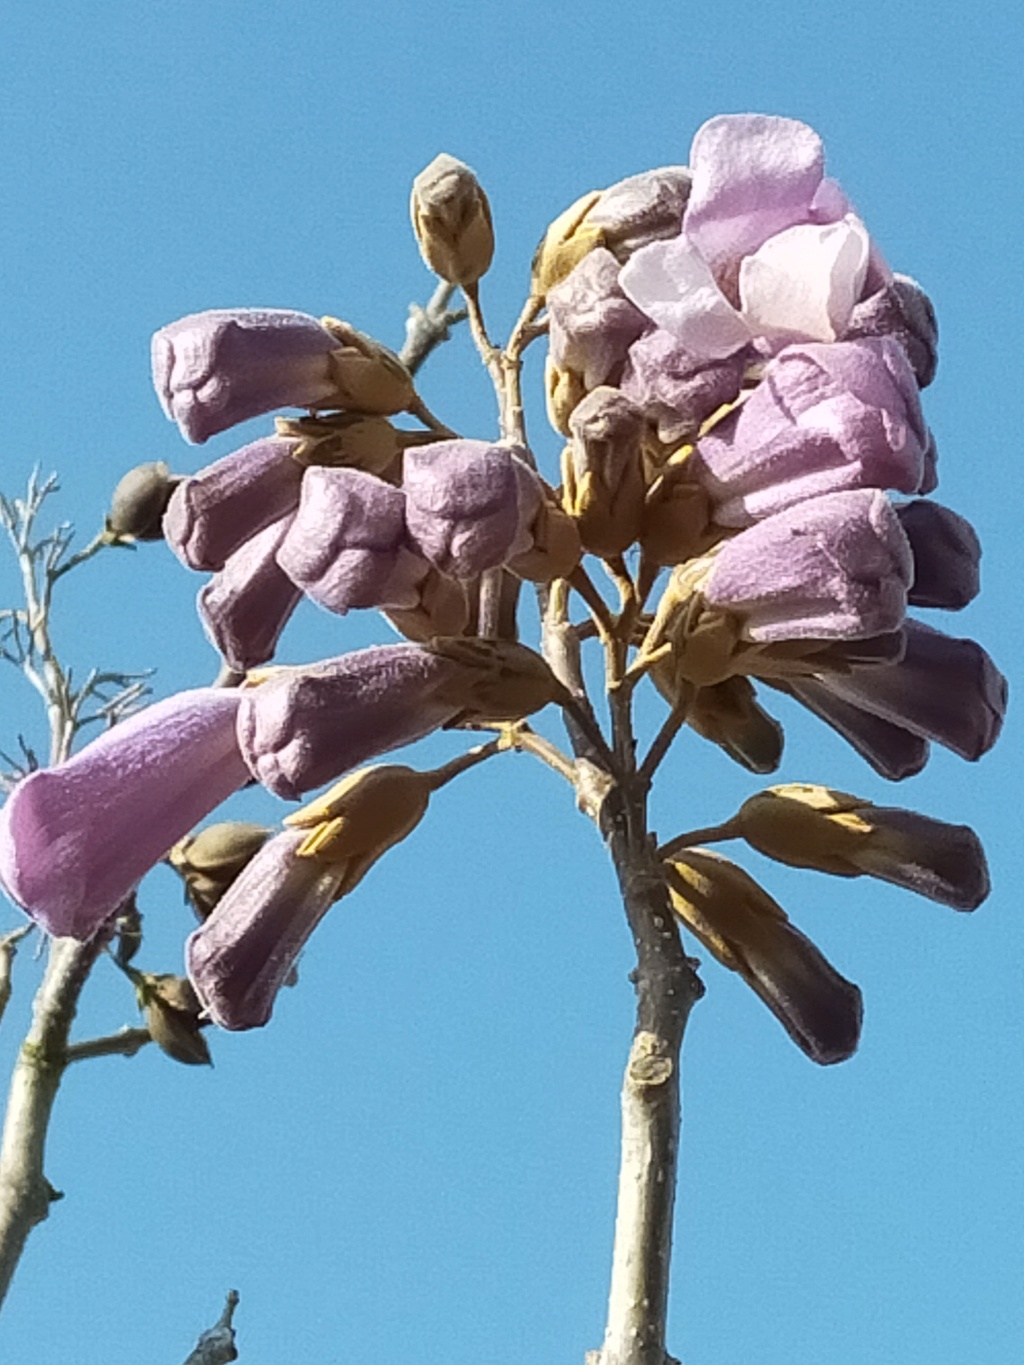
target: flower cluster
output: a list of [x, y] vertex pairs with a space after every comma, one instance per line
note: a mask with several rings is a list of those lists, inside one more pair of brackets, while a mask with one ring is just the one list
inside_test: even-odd
[[715, 117], [694, 137], [689, 168], [654, 170], [581, 200], [551, 226], [534, 260], [535, 288], [545, 293], [550, 319], [548, 394], [551, 422], [571, 440], [563, 458], [565, 508], [577, 519], [585, 549], [608, 557], [636, 545], [650, 565], [672, 567], [668, 588], [639, 649], [670, 701], [700, 688], [690, 714], [735, 757], [745, 761], [731, 728], [748, 722], [729, 707], [709, 726], [722, 682], [743, 675], [790, 693], [845, 736], [882, 775], [896, 780], [921, 770], [932, 740], [975, 760], [996, 741], [1005, 707], [1005, 682], [983, 649], [907, 618], [907, 607], [959, 609], [977, 593], [980, 544], [966, 520], [925, 496], [936, 487], [935, 443], [923, 417], [918, 390], [934, 376], [937, 332], [931, 304], [916, 282], [892, 273], [838, 184], [825, 176], [821, 141], [810, 128], [793, 120], [752, 115]]
[[[570, 708], [606, 783], [638, 791], [654, 769], [635, 765], [621, 707], [646, 675], [670, 703], [666, 745], [684, 724], [754, 773], [773, 772], [782, 758], [782, 727], [761, 705], [755, 683], [790, 695], [838, 731], [887, 779], [919, 772], [934, 741], [973, 761], [996, 741], [1006, 704], [1006, 683], [982, 647], [909, 617], [910, 608], [959, 610], [978, 593], [980, 544], [968, 522], [934, 500], [937, 451], [918, 394], [935, 375], [937, 330], [921, 286], [891, 271], [840, 187], [826, 175], [819, 137], [795, 120], [750, 115], [713, 118], [695, 136], [689, 165], [653, 170], [584, 196], [551, 224], [537, 251], [517, 346], [548, 330], [548, 416], [566, 440], [558, 491], [541, 479], [517, 414], [520, 351], [492, 347], [483, 324], [478, 288], [495, 248], [489, 201], [468, 166], [442, 155], [413, 184], [412, 221], [425, 262], [465, 295], [475, 338], [501, 392], [502, 441], [460, 439], [428, 413], [401, 358], [346, 323], [284, 310], [214, 311], [182, 319], [154, 337], [153, 374], [163, 408], [192, 443], [284, 406], [306, 412], [187, 478], [158, 463], [140, 467], [119, 484], [107, 528], [113, 538], [163, 536], [185, 566], [214, 575], [198, 594], [201, 621], [231, 671], [248, 675], [239, 690], [200, 689], [152, 706], [55, 768], [28, 774], [0, 812], [0, 885], [53, 933], [88, 937], [107, 921], [154, 862], [167, 854], [205, 920], [188, 942], [189, 977], [208, 1016], [229, 1029], [265, 1024], [297, 952], [329, 906], [418, 823], [441, 777], [397, 767], [356, 772], [272, 836], [257, 828], [188, 832], [230, 793], [252, 779], [290, 800], [444, 725], [517, 723], [551, 701]], [[746, 872], [682, 834], [659, 850], [665, 891], [678, 917], [724, 964], [740, 972], [814, 1061], [837, 1062], [857, 1046], [862, 999]], [[959, 909], [973, 909], [988, 891], [984, 856], [973, 832], [813, 785], [763, 791], [705, 840], [738, 838], [778, 861], [843, 876], [874, 875]], [[299, 667], [266, 669], [290, 614], [304, 595], [332, 613], [378, 608], [406, 640]], [[603, 639], [616, 733], [605, 745], [572, 657], [592, 634]], [[560, 641], [559, 673], [514, 638], [518, 579], [558, 585], [543, 595], [545, 642]], [[583, 553], [600, 558], [621, 592], [616, 614], [590, 579]], [[582, 792], [582, 770], [544, 739], [538, 751]], [[576, 627], [566, 609], [571, 585], [592, 615]], [[400, 413], [420, 419], [425, 431], [396, 427]]]

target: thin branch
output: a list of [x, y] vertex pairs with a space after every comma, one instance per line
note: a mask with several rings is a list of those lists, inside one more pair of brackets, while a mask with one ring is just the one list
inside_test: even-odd
[[2, 1019], [11, 995], [11, 980], [13, 961], [17, 951], [17, 945], [35, 926], [29, 923], [19, 927], [0, 938], [0, 1021]]
[[465, 319], [467, 315], [465, 309], [453, 310], [447, 308], [456, 287], [441, 280], [425, 308], [415, 303], [410, 305], [406, 326], [406, 338], [399, 355], [401, 360], [412, 373], [416, 373], [434, 349], [449, 339], [450, 328]]
[[64, 1061], [66, 1065], [99, 1057], [112, 1056], [132, 1057], [154, 1040], [146, 1027], [125, 1027], [112, 1034], [67, 1044], [64, 1054]]
[[661, 845], [657, 851], [658, 860], [664, 861], [677, 852], [703, 844], [731, 840], [742, 836], [734, 819], [717, 825], [696, 829], [679, 835]]

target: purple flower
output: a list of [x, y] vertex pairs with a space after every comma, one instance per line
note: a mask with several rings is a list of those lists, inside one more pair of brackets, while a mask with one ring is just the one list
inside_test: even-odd
[[853, 342], [794, 345], [786, 348], [766, 366], [763, 379], [746, 401], [700, 440], [694, 468], [711, 495], [716, 522], [727, 527], [745, 526], [809, 498], [859, 488], [892, 488], [905, 493], [915, 493], [921, 486], [928, 435], [913, 374], [899, 345], [887, 338], [873, 338]]
[[693, 181], [680, 236], [643, 247], [630, 258], [619, 277], [622, 290], [658, 326], [670, 332], [695, 358], [722, 359], [756, 340], [771, 352], [794, 340], [834, 341], [844, 333], [868, 280], [877, 288], [889, 275], [883, 263], [874, 256], [867, 233], [837, 185], [824, 179], [821, 140], [803, 123], [753, 114], [713, 118], [696, 133], [691, 153]]
[[406, 522], [413, 547], [443, 573], [461, 579], [470, 579], [528, 550], [532, 544], [530, 527], [543, 498], [536, 476], [509, 448], [480, 441], [457, 439], [414, 448], [405, 453], [403, 487], [407, 499]]
[[282, 631], [302, 596], [302, 592], [278, 564], [277, 555], [293, 519], [289, 516], [266, 527], [252, 536], [229, 557], [224, 567], [199, 592], [197, 599], [199, 615], [207, 636], [231, 668], [243, 672], [271, 659]]
[[910, 542], [914, 558], [914, 578], [909, 597], [910, 605], [955, 610], [965, 606], [976, 597], [980, 589], [979, 569], [981, 553], [980, 542], [969, 522], [941, 504], [919, 499], [896, 508], [902, 527]]
[[208, 688], [184, 692], [150, 706], [99, 737], [63, 764], [31, 773], [16, 786], [0, 813], [0, 881], [7, 893], [50, 933], [87, 939], [100, 927], [144, 875], [192, 826], [249, 779], [236, 738], [236, 718], [242, 697], [237, 692]]
[[919, 773], [926, 764], [930, 749], [928, 740], [838, 697], [831, 689], [827, 678], [809, 676], [763, 679], [771, 687], [792, 696], [831, 727], [844, 739], [882, 776], [891, 781], [899, 781]]
[[403, 491], [367, 473], [353, 469], [311, 467], [303, 480], [300, 507], [278, 552], [278, 563], [291, 580], [319, 605], [341, 614], [352, 608], [412, 608], [420, 601], [418, 588], [428, 571], [428, 563], [410, 547], [405, 521], [406, 500]]
[[233, 452], [179, 484], [170, 501], [164, 520], [164, 535], [175, 554], [188, 568], [215, 571], [222, 569], [227, 561], [249, 538], [294, 511], [298, 505], [304, 469], [291, 456], [299, 442], [280, 438], [262, 438]]
[[587, 254], [563, 281], [548, 292], [547, 301], [550, 318], [550, 350], [552, 359], [559, 368], [571, 370], [579, 374], [587, 391], [618, 379], [629, 348], [647, 326], [646, 318], [624, 295], [618, 284], [620, 265], [610, 251], [598, 247]]
[[935, 740], [966, 760], [977, 760], [993, 746], [1001, 729], [1007, 701], [1007, 682], [984, 649], [973, 640], [951, 637], [913, 620], [904, 626], [906, 645], [902, 660], [891, 665], [820, 678], [821, 685], [839, 699], [925, 739]]
[[928, 386], [934, 378], [937, 365], [938, 328], [934, 309], [930, 300], [919, 284], [908, 276], [895, 274], [892, 279], [854, 308], [844, 339], [868, 336], [890, 336], [903, 347], [921, 388]]
[[332, 779], [365, 760], [418, 740], [454, 718], [462, 704], [440, 694], [446, 684], [457, 685], [463, 673], [458, 664], [411, 643], [364, 649], [306, 667], [280, 669], [256, 687], [242, 690], [237, 729], [243, 755], [253, 775], [275, 794], [290, 800]]
[[341, 343], [313, 317], [289, 309], [211, 310], [186, 317], [156, 332], [152, 344], [153, 379], [162, 407], [188, 441], [198, 443], [245, 420], [284, 406], [310, 408], [331, 404], [337, 389], [332, 373], [332, 355]]
[[903, 622], [913, 565], [909, 543], [886, 496], [877, 490], [857, 490], [810, 499], [760, 522], [723, 544], [701, 589], [710, 605], [739, 616], [745, 638], [761, 643], [801, 639], [865, 639], [897, 630]]
[[701, 360], [690, 353], [668, 332], [656, 328], [647, 332], [630, 347], [620, 384], [623, 393], [644, 410], [648, 419], [657, 425], [659, 439], [667, 445], [695, 437], [702, 423], [724, 404], [731, 403], [739, 394], [745, 368], [745, 356], [742, 351], [717, 361]]
[[268, 841], [240, 873], [204, 924], [189, 937], [186, 948], [187, 971], [201, 1003], [216, 1024], [232, 1031], [264, 1026], [270, 1018], [276, 996], [303, 946], [337, 896], [343, 870], [314, 858], [296, 856], [306, 838], [307, 830], [286, 830]]

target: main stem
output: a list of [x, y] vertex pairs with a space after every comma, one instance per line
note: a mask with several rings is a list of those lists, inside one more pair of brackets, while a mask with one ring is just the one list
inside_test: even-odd
[[11, 1079], [0, 1150], [0, 1300], [2, 1304], [31, 1230], [48, 1216], [49, 1206], [58, 1196], [44, 1175], [45, 1144], [51, 1111], [66, 1067], [68, 1037], [80, 995], [102, 945], [99, 937], [85, 944], [69, 939], [52, 940], [45, 975], [34, 1001], [32, 1024], [20, 1050]]

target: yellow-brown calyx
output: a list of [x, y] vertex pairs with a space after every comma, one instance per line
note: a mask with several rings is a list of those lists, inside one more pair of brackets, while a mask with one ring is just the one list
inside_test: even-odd
[[164, 461], [142, 463], [128, 471], [118, 482], [112, 494], [110, 510], [105, 518], [105, 527], [108, 538], [115, 541], [134, 540], [157, 540], [162, 538], [162, 518], [176, 486], [182, 481], [181, 476], [173, 476]]
[[533, 544], [530, 549], [510, 560], [507, 567], [521, 578], [540, 583], [549, 583], [558, 578], [568, 578], [579, 563], [583, 552], [579, 530], [575, 521], [558, 503], [554, 492], [545, 483], [542, 499], [530, 528]]
[[402, 434], [385, 417], [355, 412], [340, 412], [331, 415], [296, 419], [276, 418], [275, 424], [278, 435], [298, 441], [290, 456], [303, 466], [351, 467], [382, 476], [389, 472], [400, 456], [403, 448]]
[[586, 396], [587, 392], [582, 376], [572, 369], [558, 367], [549, 353], [545, 362], [545, 392], [548, 418], [555, 430], [567, 437], [571, 434], [570, 421], [573, 411]]
[[320, 323], [341, 343], [338, 350], [331, 353], [331, 373], [336, 392], [331, 405], [361, 414], [391, 416], [407, 410], [416, 398], [412, 374], [395, 353], [372, 338], [340, 320], [325, 316]]
[[460, 673], [436, 691], [437, 698], [449, 700], [460, 708], [450, 724], [472, 724], [510, 722], [522, 719], [552, 702], [563, 704], [569, 697], [543, 658], [531, 649], [514, 642], [473, 637], [432, 639], [426, 646], [430, 651], [460, 665]]
[[343, 779], [322, 796], [285, 818], [286, 826], [309, 831], [296, 855], [330, 865], [340, 874], [336, 899], [351, 892], [375, 861], [414, 830], [426, 812], [433, 785], [431, 776], [399, 764], [363, 768]]
[[435, 637], [459, 636], [470, 623], [471, 612], [466, 587], [459, 581], [448, 577], [432, 566], [418, 586], [419, 602], [415, 607], [401, 609], [389, 608], [383, 613], [399, 632], [407, 638], [418, 643], [424, 643]]
[[[872, 821], [873, 804], [858, 797], [815, 784], [785, 784], [770, 788], [748, 799], [741, 807], [735, 818], [736, 831], [754, 848], [777, 861], [843, 876], [857, 876], [866, 871], [863, 861], [870, 845], [876, 855], [887, 842], [887, 831]], [[892, 836], [892, 856], [899, 858], [902, 852], [898, 836]]]
[[[782, 725], [758, 705], [753, 686], [745, 677], [735, 676], [713, 686], [700, 688], [689, 705], [687, 716], [688, 724], [704, 738], [716, 744], [735, 760], [753, 773], [766, 774], [775, 770], [781, 760], [783, 745]], [[659, 689], [665, 692], [660, 680], [660, 664], [652, 668], [652, 677]]]
[[151, 1037], [161, 1050], [180, 1063], [188, 1065], [212, 1065], [208, 1046], [201, 1032], [202, 1006], [189, 980], [178, 976], [130, 972], [136, 991], [137, 999]]
[[640, 447], [646, 421], [641, 410], [616, 388], [600, 385], [575, 407], [569, 422], [572, 439], [563, 456], [563, 506], [577, 524], [583, 546], [591, 552], [610, 558], [624, 552], [639, 536], [645, 494]]
[[231, 884], [271, 835], [271, 829], [248, 822], [231, 821], [218, 823], [188, 835], [173, 846], [167, 854], [167, 862], [183, 878], [187, 898], [200, 920], [206, 919]]
[[580, 261], [593, 249], [604, 244], [604, 229], [587, 225], [584, 218], [601, 197], [601, 191], [594, 191], [582, 196], [554, 220], [547, 229], [535, 252], [531, 267], [531, 292], [535, 297], [544, 298], [549, 290], [566, 278]]
[[429, 268], [443, 280], [458, 286], [474, 285], [490, 268], [495, 244], [489, 201], [475, 174], [466, 164], [442, 152], [414, 179], [410, 205], [412, 223], [422, 257]]
[[692, 473], [691, 447], [687, 447], [655, 473], [646, 494], [641, 520], [639, 540], [645, 555], [651, 562], [662, 565], [677, 565], [704, 553], [723, 536], [723, 532], [712, 525], [710, 500], [706, 491]]

